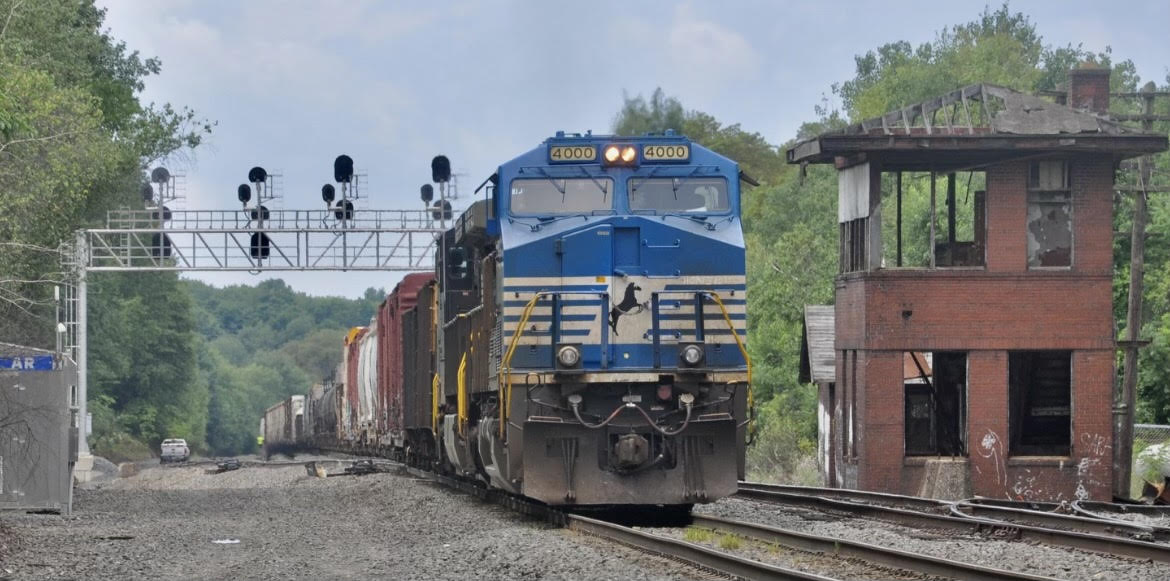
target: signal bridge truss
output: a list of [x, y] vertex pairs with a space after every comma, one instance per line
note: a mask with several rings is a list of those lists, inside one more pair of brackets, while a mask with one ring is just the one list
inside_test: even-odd
[[[62, 267], [76, 277], [75, 284], [65, 286], [59, 317], [62, 346], [78, 363], [78, 417], [84, 426], [87, 409], [87, 274], [108, 271], [423, 271], [433, 269], [437, 241], [448, 224], [428, 210], [359, 210], [349, 205], [345, 209], [311, 210], [267, 210], [252, 208], [233, 210], [168, 210], [161, 208], [109, 211], [105, 227], [79, 231], [71, 249], [66, 249]], [[86, 430], [80, 428], [78, 447], [83, 457], [89, 453]]]
[[84, 230], [78, 237], [78, 266], [88, 272], [111, 271], [415, 271], [432, 269], [437, 239], [446, 224], [426, 210], [312, 210], [263, 210], [251, 208], [238, 210], [123, 210], [108, 212], [106, 228]]

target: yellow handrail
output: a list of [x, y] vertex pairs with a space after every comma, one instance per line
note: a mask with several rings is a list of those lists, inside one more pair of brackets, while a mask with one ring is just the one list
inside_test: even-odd
[[457, 375], [457, 407], [459, 432], [461, 436], [466, 436], [466, 426], [469, 419], [468, 406], [469, 403], [466, 391], [466, 379], [467, 353], [464, 352], [459, 365]]
[[439, 378], [438, 374], [433, 374], [432, 387], [432, 431], [437, 439], [438, 433], [439, 404], [440, 404]]
[[728, 311], [719, 296], [714, 293], [707, 293], [707, 296], [713, 300], [718, 305], [736, 343], [745, 360], [747, 368], [747, 382], [748, 386], [747, 399], [747, 404], [749, 416], [749, 424], [748, 431], [749, 435], [754, 435], [755, 427], [755, 412], [754, 399], [752, 387], [752, 362], [744, 344], [732, 322]]
[[512, 388], [511, 373], [511, 361], [532, 311], [537, 303], [542, 297], [542, 293], [537, 293], [526, 305], [511, 341], [501, 363], [500, 372], [504, 376], [503, 381], [498, 381], [499, 389], [499, 417], [499, 437], [502, 441], [505, 436], [505, 429], [508, 419], [508, 406], [511, 399]]

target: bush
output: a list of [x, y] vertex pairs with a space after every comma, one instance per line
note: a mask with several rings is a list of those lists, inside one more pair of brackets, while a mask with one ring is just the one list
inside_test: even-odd
[[747, 475], [749, 480], [802, 485], [819, 485], [821, 480], [816, 454], [815, 387], [801, 386], [778, 396], [759, 406], [757, 431], [754, 444], [747, 450]]
[[116, 464], [127, 462], [146, 460], [155, 456], [148, 445], [123, 432], [112, 432], [96, 438], [92, 442], [92, 450], [95, 455], [101, 456]]

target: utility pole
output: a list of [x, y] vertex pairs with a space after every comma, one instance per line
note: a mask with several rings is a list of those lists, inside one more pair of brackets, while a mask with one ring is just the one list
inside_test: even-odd
[[[1124, 373], [1120, 401], [1122, 412], [1122, 420], [1117, 432], [1115, 464], [1115, 496], [1125, 498], [1130, 496], [1138, 366], [1143, 304], [1145, 227], [1147, 219], [1147, 191], [1151, 175], [1152, 155], [1143, 155], [1139, 160], [1138, 187], [1134, 194], [1134, 212], [1132, 222], [1131, 241], [1130, 278], [1125, 339], [1121, 342], [1124, 349]], [[1143, 133], [1153, 133], [1154, 83], [1150, 82], [1142, 88], [1143, 109], [1141, 122]]]

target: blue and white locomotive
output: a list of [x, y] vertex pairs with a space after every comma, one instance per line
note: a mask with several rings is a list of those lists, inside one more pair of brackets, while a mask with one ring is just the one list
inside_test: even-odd
[[669, 131], [661, 136], [621, 137], [558, 133], [540, 146], [498, 167], [487, 198], [473, 205], [446, 234], [440, 260], [441, 371], [436, 380], [436, 429], [444, 467], [552, 505], [689, 505], [731, 495], [743, 473], [750, 404], [750, 361], [746, 351], [745, 251], [740, 211], [740, 172], [735, 162]]

